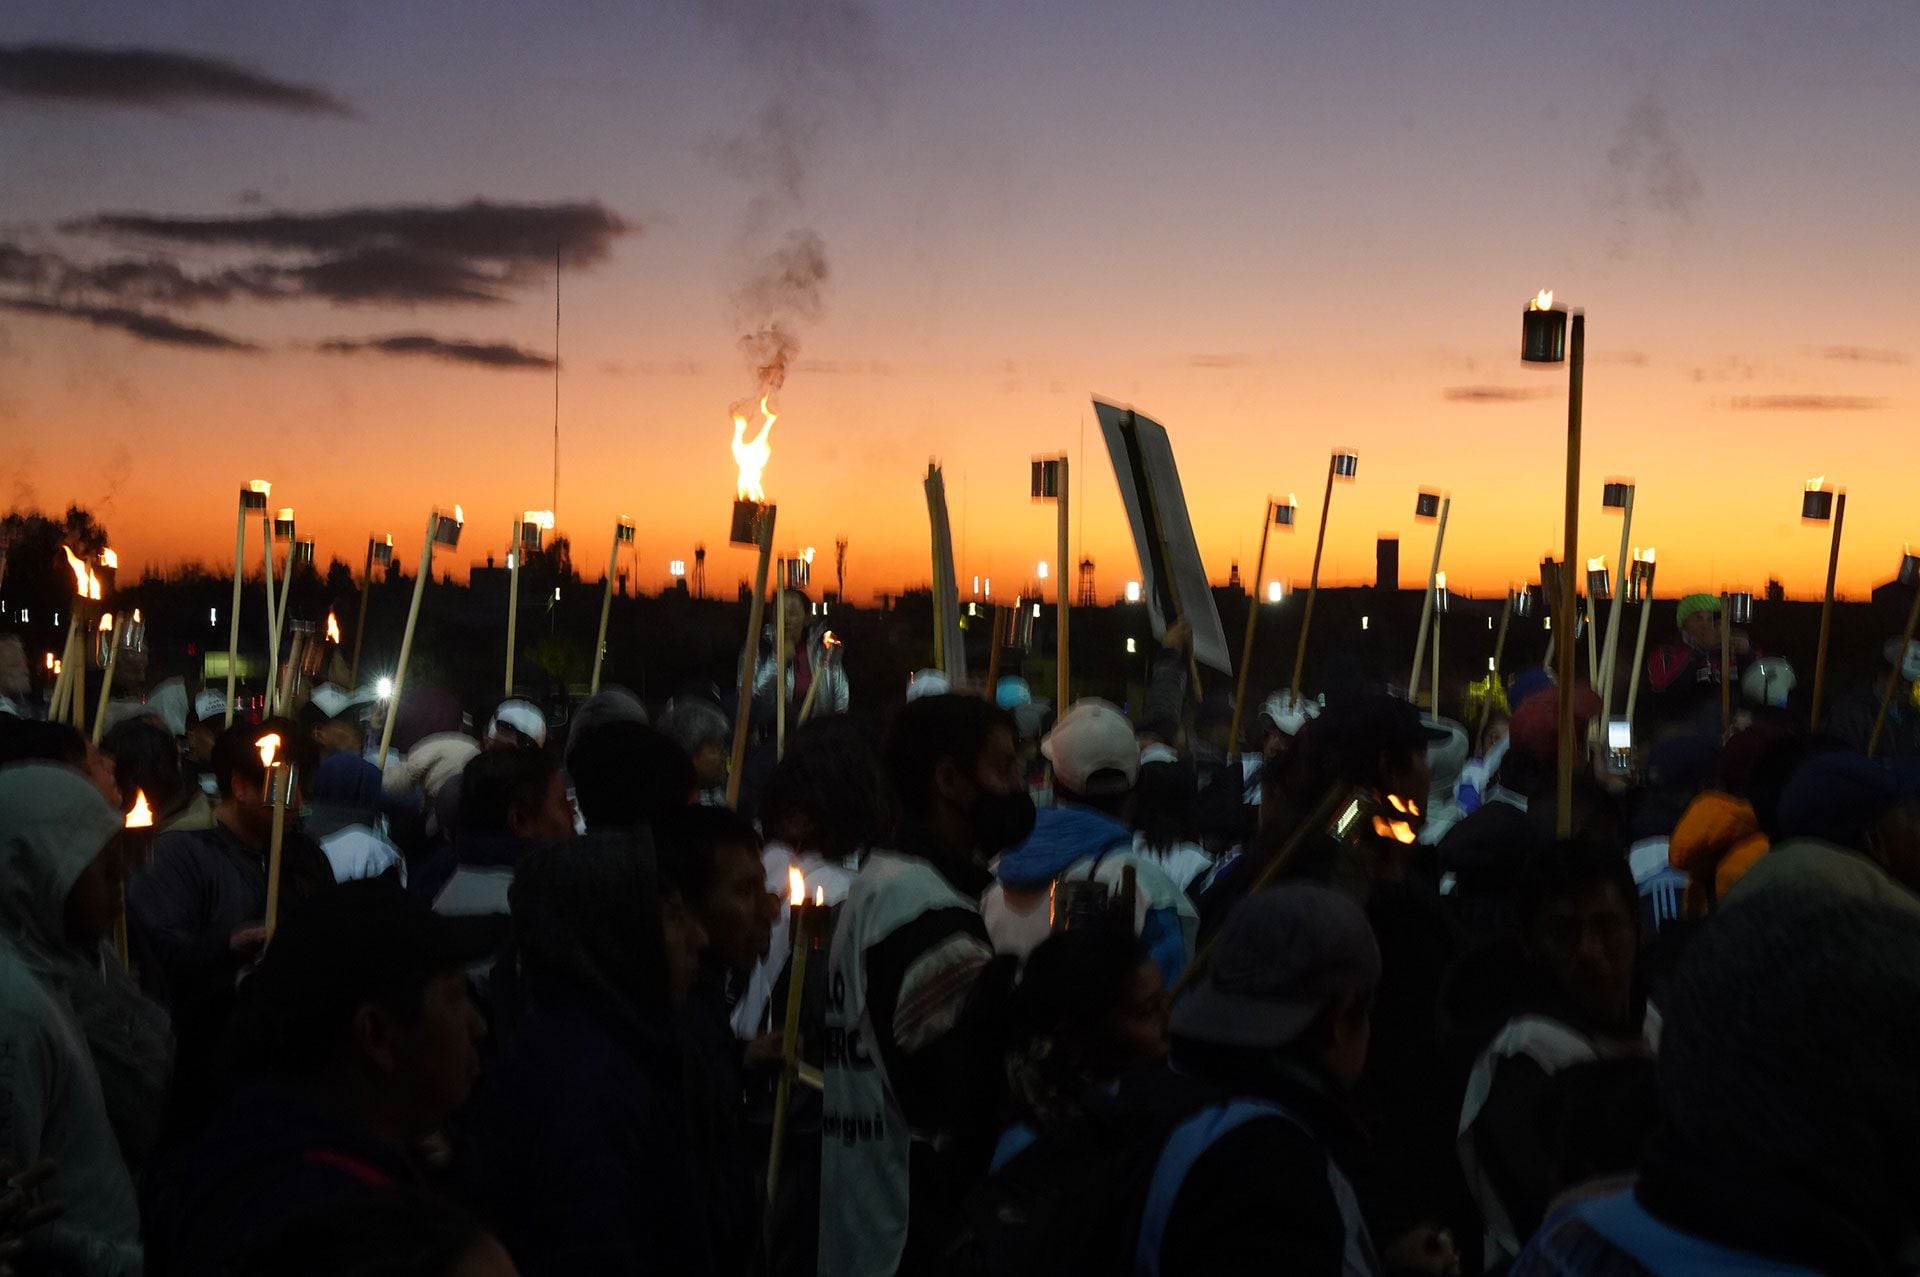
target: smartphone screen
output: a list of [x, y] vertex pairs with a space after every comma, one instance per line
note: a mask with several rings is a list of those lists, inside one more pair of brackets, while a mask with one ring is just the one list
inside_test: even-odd
[[1629, 719], [1622, 717], [1616, 717], [1609, 720], [1608, 729], [1608, 748], [1612, 751], [1627, 751], [1632, 749], [1632, 725]]

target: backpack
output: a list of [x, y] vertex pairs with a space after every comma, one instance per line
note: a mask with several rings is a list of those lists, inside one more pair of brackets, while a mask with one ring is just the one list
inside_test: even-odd
[[1159, 1246], [1181, 1186], [1197, 1161], [1219, 1138], [1251, 1119], [1274, 1116], [1288, 1120], [1284, 1109], [1266, 1102], [1238, 1099], [1214, 1103], [1158, 1122], [1109, 1110], [1088, 1115], [1060, 1130], [1036, 1137], [1027, 1128], [1016, 1128], [1003, 1138], [994, 1171], [967, 1203], [940, 1269], [942, 1277], [1111, 1277], [1115, 1274], [1159, 1272]]

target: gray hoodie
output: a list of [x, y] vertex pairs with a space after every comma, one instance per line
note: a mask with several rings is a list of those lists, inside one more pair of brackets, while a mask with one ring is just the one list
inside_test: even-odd
[[65, 903], [77, 879], [121, 826], [121, 817], [80, 773], [56, 764], [26, 763], [0, 768], [0, 1095], [0, 1155], [24, 1166], [44, 1156], [59, 1163], [45, 1196], [67, 1203], [63, 1218], [28, 1235], [26, 1254], [51, 1272], [136, 1273], [141, 1269], [138, 1210], [124, 1147], [143, 1148], [150, 1140], [166, 1085], [171, 1046], [164, 1013], [141, 996], [104, 944], [79, 947], [66, 940]]

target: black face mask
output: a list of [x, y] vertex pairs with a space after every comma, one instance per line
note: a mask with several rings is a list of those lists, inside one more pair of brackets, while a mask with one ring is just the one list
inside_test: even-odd
[[1031, 795], [1023, 789], [1004, 795], [982, 790], [974, 798], [968, 809], [969, 821], [977, 850], [988, 856], [1013, 848], [1026, 840], [1033, 830], [1037, 818]]

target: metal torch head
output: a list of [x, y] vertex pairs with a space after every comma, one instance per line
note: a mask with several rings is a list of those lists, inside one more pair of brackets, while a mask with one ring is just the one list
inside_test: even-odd
[[763, 518], [771, 518], [776, 507], [771, 504], [736, 498], [732, 506], [730, 533], [730, 544], [749, 548], [758, 546], [758, 529]]
[[1290, 530], [1295, 526], [1297, 515], [1297, 506], [1291, 494], [1287, 503], [1273, 503], [1273, 524]]
[[1568, 312], [1563, 308], [1554, 307], [1552, 290], [1542, 290], [1523, 310], [1523, 336], [1521, 357], [1525, 362], [1557, 363], [1565, 361]]
[[389, 534], [380, 539], [370, 539], [370, 545], [373, 563], [382, 566], [390, 565], [393, 557], [393, 543], [392, 538]]
[[454, 514], [450, 516], [435, 511], [433, 541], [437, 545], [453, 548], [457, 547], [463, 526], [463, 512], [457, 504]]
[[1835, 495], [1833, 491], [1810, 486], [1803, 494], [1802, 519], [1808, 522], [1827, 522], [1832, 518]]
[[636, 537], [636, 529], [634, 524], [624, 517], [616, 522], [616, 544], [634, 544]]
[[1518, 618], [1524, 619], [1532, 616], [1535, 608], [1535, 594], [1531, 589], [1522, 588], [1509, 591], [1509, 600], [1513, 615]]
[[1417, 496], [1414, 517], [1419, 520], [1432, 520], [1438, 517], [1441, 507], [1442, 498], [1440, 492], [1422, 489]]
[[303, 539], [294, 541], [291, 552], [291, 558], [294, 565], [310, 565], [314, 562], [315, 544], [314, 539]]
[[1731, 624], [1744, 625], [1751, 623], [1753, 608], [1753, 595], [1749, 592], [1729, 592], [1726, 597], [1726, 608], [1728, 620]]
[[272, 520], [272, 533], [276, 541], [292, 541], [296, 534], [295, 512], [292, 507], [278, 509]]
[[1347, 449], [1334, 451], [1331, 461], [1332, 471], [1335, 477], [1344, 480], [1353, 480], [1357, 475], [1358, 457], [1357, 452]]
[[1622, 481], [1612, 480], [1605, 483], [1603, 490], [1603, 508], [1611, 510], [1624, 510], [1633, 491], [1633, 483]]
[[244, 510], [255, 513], [266, 511], [271, 488], [270, 482], [265, 480], [253, 480], [240, 490], [241, 505]]
[[1036, 502], [1057, 500], [1061, 494], [1061, 472], [1062, 457], [1032, 459], [1030, 475], [1031, 499]]

